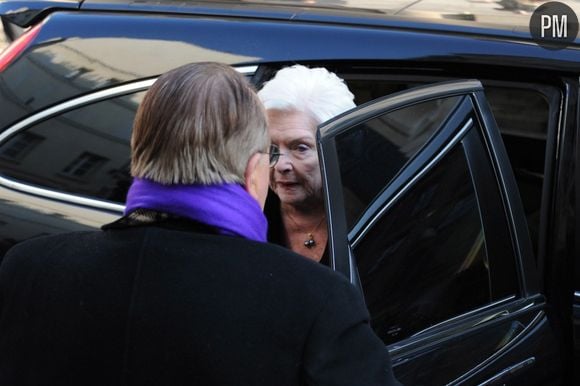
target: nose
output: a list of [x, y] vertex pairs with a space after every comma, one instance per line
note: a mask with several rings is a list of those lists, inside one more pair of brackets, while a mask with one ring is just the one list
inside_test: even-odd
[[279, 158], [274, 168], [276, 171], [283, 174], [288, 172], [292, 170], [293, 166], [291, 157], [284, 153], [281, 153]]

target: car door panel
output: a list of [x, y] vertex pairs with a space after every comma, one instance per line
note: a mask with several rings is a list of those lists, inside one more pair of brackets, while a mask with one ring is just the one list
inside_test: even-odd
[[[334, 266], [361, 287], [370, 312], [372, 327], [390, 349], [396, 374], [404, 384], [539, 384], [550, 377], [557, 378], [557, 352], [544, 346], [555, 342], [545, 311], [545, 298], [540, 292], [522, 207], [505, 151], [480, 84], [476, 80], [439, 84], [415, 89], [369, 103], [322, 126], [319, 131], [319, 147], [328, 210], [331, 215], [331, 254]], [[552, 362], [553, 374], [536, 374], [533, 369]], [[396, 158], [387, 153], [398, 151]]]

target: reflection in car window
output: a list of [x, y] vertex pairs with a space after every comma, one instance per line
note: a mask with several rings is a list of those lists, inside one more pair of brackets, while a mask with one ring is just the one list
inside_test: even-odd
[[344, 192], [348, 226], [350, 227], [363, 211], [401, 169], [418, 151], [445, 122], [462, 97], [450, 97], [421, 103], [388, 113], [368, 121], [338, 136], [336, 141], [342, 181]]
[[489, 303], [492, 299], [489, 264], [485, 244], [485, 240], [476, 197], [462, 145], [459, 144], [448, 154], [398, 202], [386, 212], [357, 245], [353, 251], [356, 259], [366, 301], [371, 314], [373, 327], [386, 344], [390, 344], [452, 317]]
[[551, 106], [548, 97], [552, 91], [551, 98], [557, 100], [558, 92], [549, 88], [543, 88], [544, 93], [535, 89], [523, 89], [512, 87], [486, 86], [485, 92], [498, 125], [515, 175], [525, 212], [530, 233], [535, 251], [538, 252], [540, 215], [541, 207], [547, 139], [547, 134], [550, 123], [550, 114], [552, 114], [552, 125], [557, 119], [557, 115], [551, 111]]
[[[487, 79], [471, 74], [463, 76], [478, 78], [482, 81], [488, 101], [500, 130], [513, 168], [523, 204], [534, 249], [538, 252], [540, 215], [548, 130], [550, 125], [555, 126], [558, 118], [557, 109], [559, 105], [560, 93], [558, 89], [550, 86], [527, 83], [517, 83]], [[380, 69], [378, 74], [344, 72], [340, 75], [347, 81], [349, 88], [355, 95], [355, 100], [359, 104], [419, 85], [453, 79], [449, 77], [429, 77], [426, 70], [424, 77], [414, 74], [380, 74]]]
[[52, 118], [18, 133], [0, 145], [0, 166], [3, 176], [53, 190], [120, 203], [124, 202], [130, 179], [129, 173], [130, 139], [134, 116], [145, 92], [140, 92], [95, 103]]
[[20, 135], [12, 139], [7, 145], [2, 147], [0, 151], [0, 157], [6, 158], [13, 161], [20, 161], [31, 151], [45, 139], [40, 136], [30, 132], [25, 132]]

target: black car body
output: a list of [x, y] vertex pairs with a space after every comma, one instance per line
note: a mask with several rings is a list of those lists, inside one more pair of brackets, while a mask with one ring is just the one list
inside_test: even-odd
[[[572, 381], [575, 328], [580, 328], [580, 276], [576, 262], [579, 222], [576, 216], [578, 159], [580, 44], [577, 40], [564, 50], [547, 50], [535, 44], [522, 24], [505, 29], [473, 24], [477, 16], [463, 13], [443, 14], [443, 19], [409, 19], [373, 9], [347, 7], [342, 1], [265, 3], [219, 2], [85, 1], [0, 1], [6, 44], [12, 43], [0, 58], [0, 253], [26, 238], [74, 230], [94, 229], [120, 215], [129, 183], [129, 139], [133, 117], [143, 94], [159, 74], [188, 62], [217, 61], [234, 65], [259, 86], [280, 68], [295, 63], [326, 67], [343, 77], [362, 106], [320, 126], [318, 138], [330, 233], [331, 267], [349, 277], [362, 291], [370, 311], [373, 327], [390, 351], [397, 377], [405, 384], [559, 384]], [[507, 11], [514, 4], [499, 1]]]

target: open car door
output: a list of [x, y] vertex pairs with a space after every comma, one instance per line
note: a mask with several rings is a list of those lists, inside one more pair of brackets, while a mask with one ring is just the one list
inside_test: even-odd
[[323, 176], [329, 226], [329, 240], [332, 267], [345, 275], [361, 289], [370, 312], [372, 326], [391, 353], [395, 373], [402, 384], [545, 384], [557, 380], [561, 371], [557, 341], [546, 316], [546, 302], [535, 263], [521, 201], [507, 155], [480, 82], [469, 80], [420, 87], [373, 101], [324, 124], [318, 131], [318, 147]]

